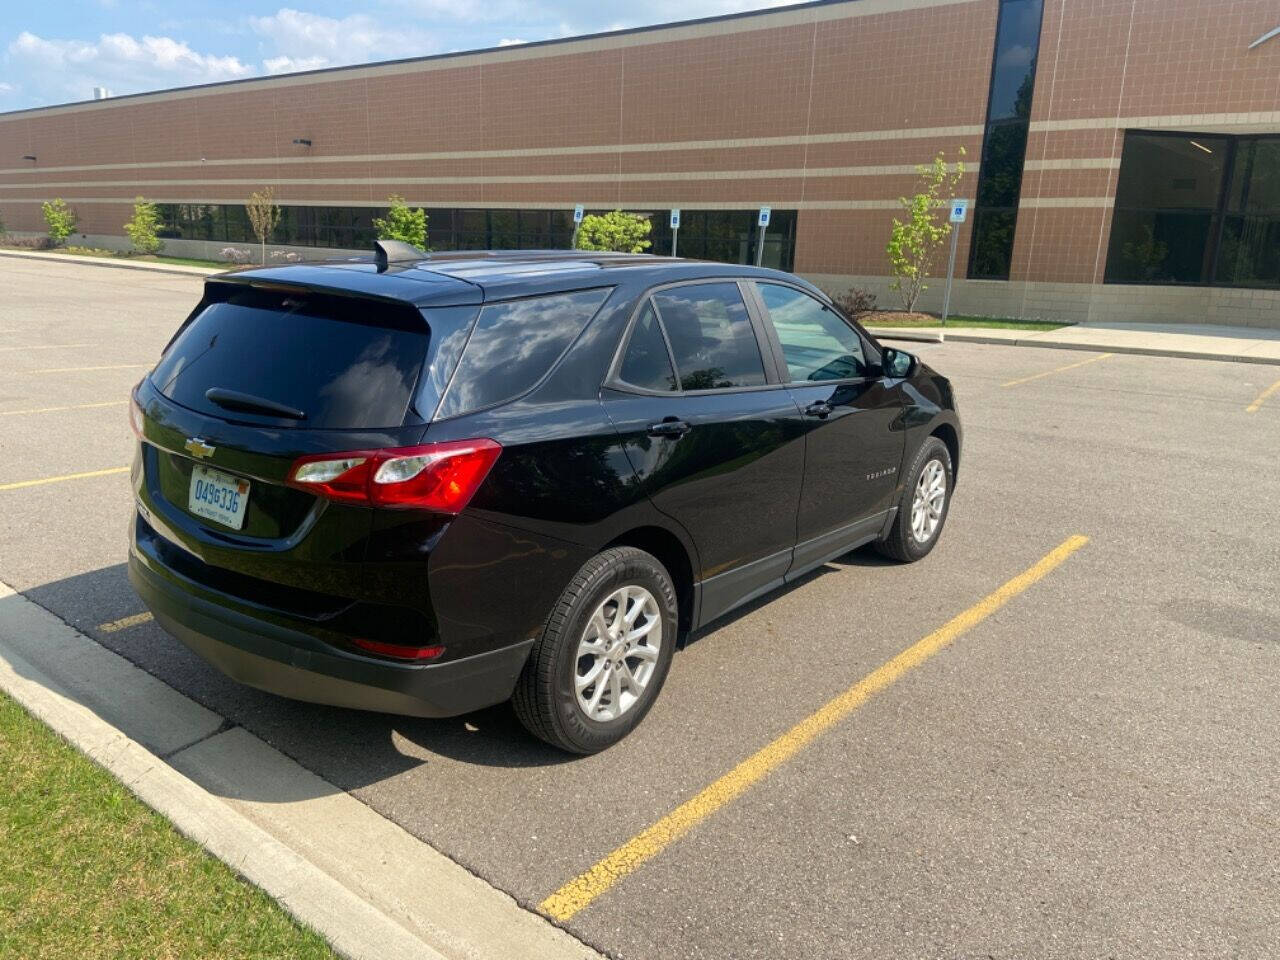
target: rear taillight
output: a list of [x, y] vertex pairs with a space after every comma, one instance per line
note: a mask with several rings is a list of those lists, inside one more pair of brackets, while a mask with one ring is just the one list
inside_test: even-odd
[[287, 481], [289, 485], [338, 501], [388, 508], [419, 509], [457, 515], [468, 504], [501, 453], [501, 445], [489, 439], [475, 439], [369, 451], [354, 451], [302, 457], [291, 466]]

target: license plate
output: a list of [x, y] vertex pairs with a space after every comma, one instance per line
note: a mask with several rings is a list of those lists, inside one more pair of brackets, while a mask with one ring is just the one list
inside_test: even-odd
[[193, 468], [189, 492], [189, 512], [239, 531], [243, 526], [250, 486], [249, 481], [197, 464]]

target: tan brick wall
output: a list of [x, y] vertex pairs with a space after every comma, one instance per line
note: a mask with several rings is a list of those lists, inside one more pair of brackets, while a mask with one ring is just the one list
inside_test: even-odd
[[[800, 209], [795, 268], [847, 286], [862, 277], [886, 284], [884, 248], [896, 198], [914, 189], [913, 166], [964, 145], [971, 167], [979, 158], [999, 0], [853, 0], [696, 24], [427, 60], [241, 83], [0, 115], [0, 209], [11, 229], [40, 230], [39, 201], [61, 195], [78, 207], [85, 232], [118, 235], [132, 197], [238, 203], [256, 186], [272, 184], [281, 203], [377, 205], [392, 191], [431, 206], [594, 206], [748, 208], [761, 204]], [[1249, 52], [1248, 43], [1277, 24], [1275, 0], [1047, 0], [1011, 283], [965, 282], [959, 292], [961, 309], [1057, 310], [1071, 289], [1087, 311], [1125, 311], [1128, 296], [1101, 286], [1123, 130], [1128, 126], [1237, 131], [1280, 130], [1280, 39]], [[1198, 304], [1215, 315], [1250, 318], [1273, 298], [1151, 293], [1158, 304]], [[958, 264], [966, 265], [971, 223], [962, 230]], [[969, 173], [960, 192], [973, 197], [977, 175]]]

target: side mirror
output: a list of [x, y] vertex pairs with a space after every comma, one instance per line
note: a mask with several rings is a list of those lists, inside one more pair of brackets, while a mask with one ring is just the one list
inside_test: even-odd
[[882, 355], [882, 367], [884, 376], [893, 379], [902, 379], [910, 376], [916, 366], [916, 358], [912, 354], [893, 348], [884, 348]]

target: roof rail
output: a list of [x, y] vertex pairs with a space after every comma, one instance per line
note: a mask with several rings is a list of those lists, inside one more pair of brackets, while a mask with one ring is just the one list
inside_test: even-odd
[[403, 241], [389, 239], [381, 239], [374, 242], [377, 272], [386, 272], [390, 263], [409, 262], [416, 262], [429, 258], [429, 253]]

